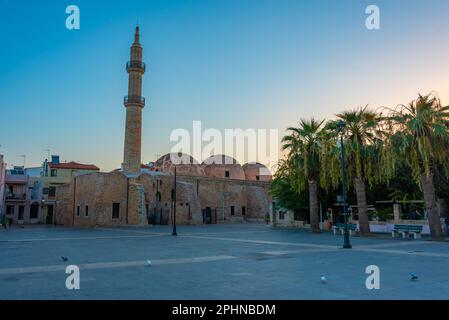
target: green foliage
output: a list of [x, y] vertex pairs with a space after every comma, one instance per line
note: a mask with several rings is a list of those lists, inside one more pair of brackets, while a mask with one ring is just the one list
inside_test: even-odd
[[293, 170], [296, 178], [293, 187], [298, 192], [306, 190], [306, 181], [311, 180], [318, 181], [320, 166], [321, 141], [323, 137], [322, 130], [322, 125], [324, 121], [318, 121], [313, 118], [309, 120], [301, 119], [298, 127], [291, 127], [286, 130], [291, 133], [283, 137], [282, 142], [282, 149], [288, 151], [290, 169]]
[[376, 209], [376, 210], [373, 215], [373, 217], [377, 217], [379, 221], [385, 221], [392, 220], [394, 219], [394, 215], [393, 208], [391, 207], [384, 207], [386, 208]]
[[329, 177], [322, 180], [330, 182], [335, 187], [336, 183], [342, 180], [339, 172], [341, 169], [341, 144], [338, 138], [340, 133], [339, 122], [343, 121], [345, 125], [343, 132], [343, 140], [345, 151], [345, 160], [347, 168], [347, 185], [351, 186], [355, 177], [359, 177], [365, 180], [370, 186], [385, 179], [385, 174], [380, 165], [382, 155], [381, 150], [382, 150], [384, 134], [381, 128], [382, 117], [377, 113], [369, 110], [367, 106], [353, 110], [347, 111], [337, 114], [337, 119], [329, 121], [324, 128], [328, 131], [328, 141], [323, 158], [328, 158], [322, 163], [326, 166], [321, 169]]
[[307, 207], [308, 200], [308, 196], [306, 192], [298, 193], [297, 188], [295, 186], [295, 182], [297, 179], [296, 171], [292, 169], [291, 164], [287, 161], [281, 161], [278, 169], [271, 183], [270, 189], [270, 193], [277, 201], [278, 206], [284, 208], [292, 210], [296, 212]]
[[[352, 189], [354, 178], [362, 178], [367, 184], [367, 201], [373, 203], [378, 200], [393, 200], [400, 201], [421, 200], [423, 195], [419, 185], [419, 178], [422, 173], [434, 175], [437, 196], [449, 199], [449, 106], [443, 107], [435, 92], [424, 96], [420, 95], [408, 105], [401, 105], [394, 109], [383, 108], [383, 113], [374, 112], [365, 107], [337, 114], [337, 119], [328, 121], [323, 127], [323, 121], [309, 120], [301, 120], [298, 127], [287, 128], [289, 133], [282, 139], [283, 149], [288, 151], [287, 158], [279, 162], [279, 168], [271, 184], [271, 193], [282, 207], [296, 211], [304, 210], [308, 205], [307, 180], [314, 180], [320, 182], [319, 201], [325, 206], [330, 206], [335, 201], [335, 197], [341, 187], [341, 150], [339, 121], [344, 121], [345, 125], [343, 136], [345, 151], [344, 155], [347, 175], [347, 185]], [[394, 213], [389, 209], [376, 212], [380, 219], [390, 219]], [[350, 188], [347, 193], [350, 200], [353, 195]]]
[[418, 184], [421, 173], [428, 175], [435, 173], [439, 167], [446, 177], [449, 172], [448, 150], [449, 146], [449, 106], [443, 107], [438, 97], [433, 93], [424, 96], [420, 94], [418, 98], [407, 105], [400, 105], [395, 109], [389, 109], [388, 126], [390, 136], [385, 150], [391, 155], [390, 162], [400, 161], [411, 168], [413, 177]]

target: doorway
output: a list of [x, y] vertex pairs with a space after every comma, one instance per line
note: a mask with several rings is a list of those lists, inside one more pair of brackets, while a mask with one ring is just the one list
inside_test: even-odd
[[48, 205], [47, 207], [47, 211], [46, 224], [52, 224], [53, 222], [53, 218], [54, 206], [52, 205]]
[[38, 219], [39, 208], [39, 204], [35, 202], [31, 205], [30, 210], [30, 219]]
[[24, 220], [24, 216], [25, 206], [21, 205], [19, 206], [18, 215], [18, 221], [22, 221]]
[[211, 207], [205, 207], [207, 208], [203, 209], [203, 223], [206, 224], [212, 224], [212, 211]]

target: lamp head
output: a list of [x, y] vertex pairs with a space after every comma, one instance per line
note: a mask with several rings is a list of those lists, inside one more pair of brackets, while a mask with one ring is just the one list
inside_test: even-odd
[[344, 129], [346, 125], [344, 121], [343, 120], [339, 120], [337, 123], [337, 126], [340, 132], [342, 132]]

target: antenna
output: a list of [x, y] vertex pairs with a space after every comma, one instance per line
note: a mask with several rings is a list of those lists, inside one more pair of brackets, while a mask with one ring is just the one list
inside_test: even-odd
[[23, 158], [23, 166], [25, 169], [26, 159], [26, 155], [21, 155], [19, 156]]
[[48, 149], [43, 149], [45, 150], [42, 150], [47, 152], [47, 159], [49, 162], [50, 158], [50, 151], [52, 150]]

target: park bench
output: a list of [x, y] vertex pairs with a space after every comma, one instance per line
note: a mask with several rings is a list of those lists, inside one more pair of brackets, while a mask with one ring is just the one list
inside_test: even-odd
[[392, 231], [392, 237], [394, 238], [396, 233], [401, 234], [403, 239], [408, 235], [412, 234], [414, 237], [414, 239], [420, 238], [421, 236], [422, 231], [423, 227], [422, 225], [394, 225], [394, 227]]
[[[338, 223], [332, 228], [333, 230], [335, 236], [338, 232], [340, 232], [342, 236], [344, 233], [345, 227], [345, 223]], [[352, 233], [355, 233], [357, 228], [357, 224], [354, 224], [348, 223], [348, 226], [349, 234], [352, 235]]]

